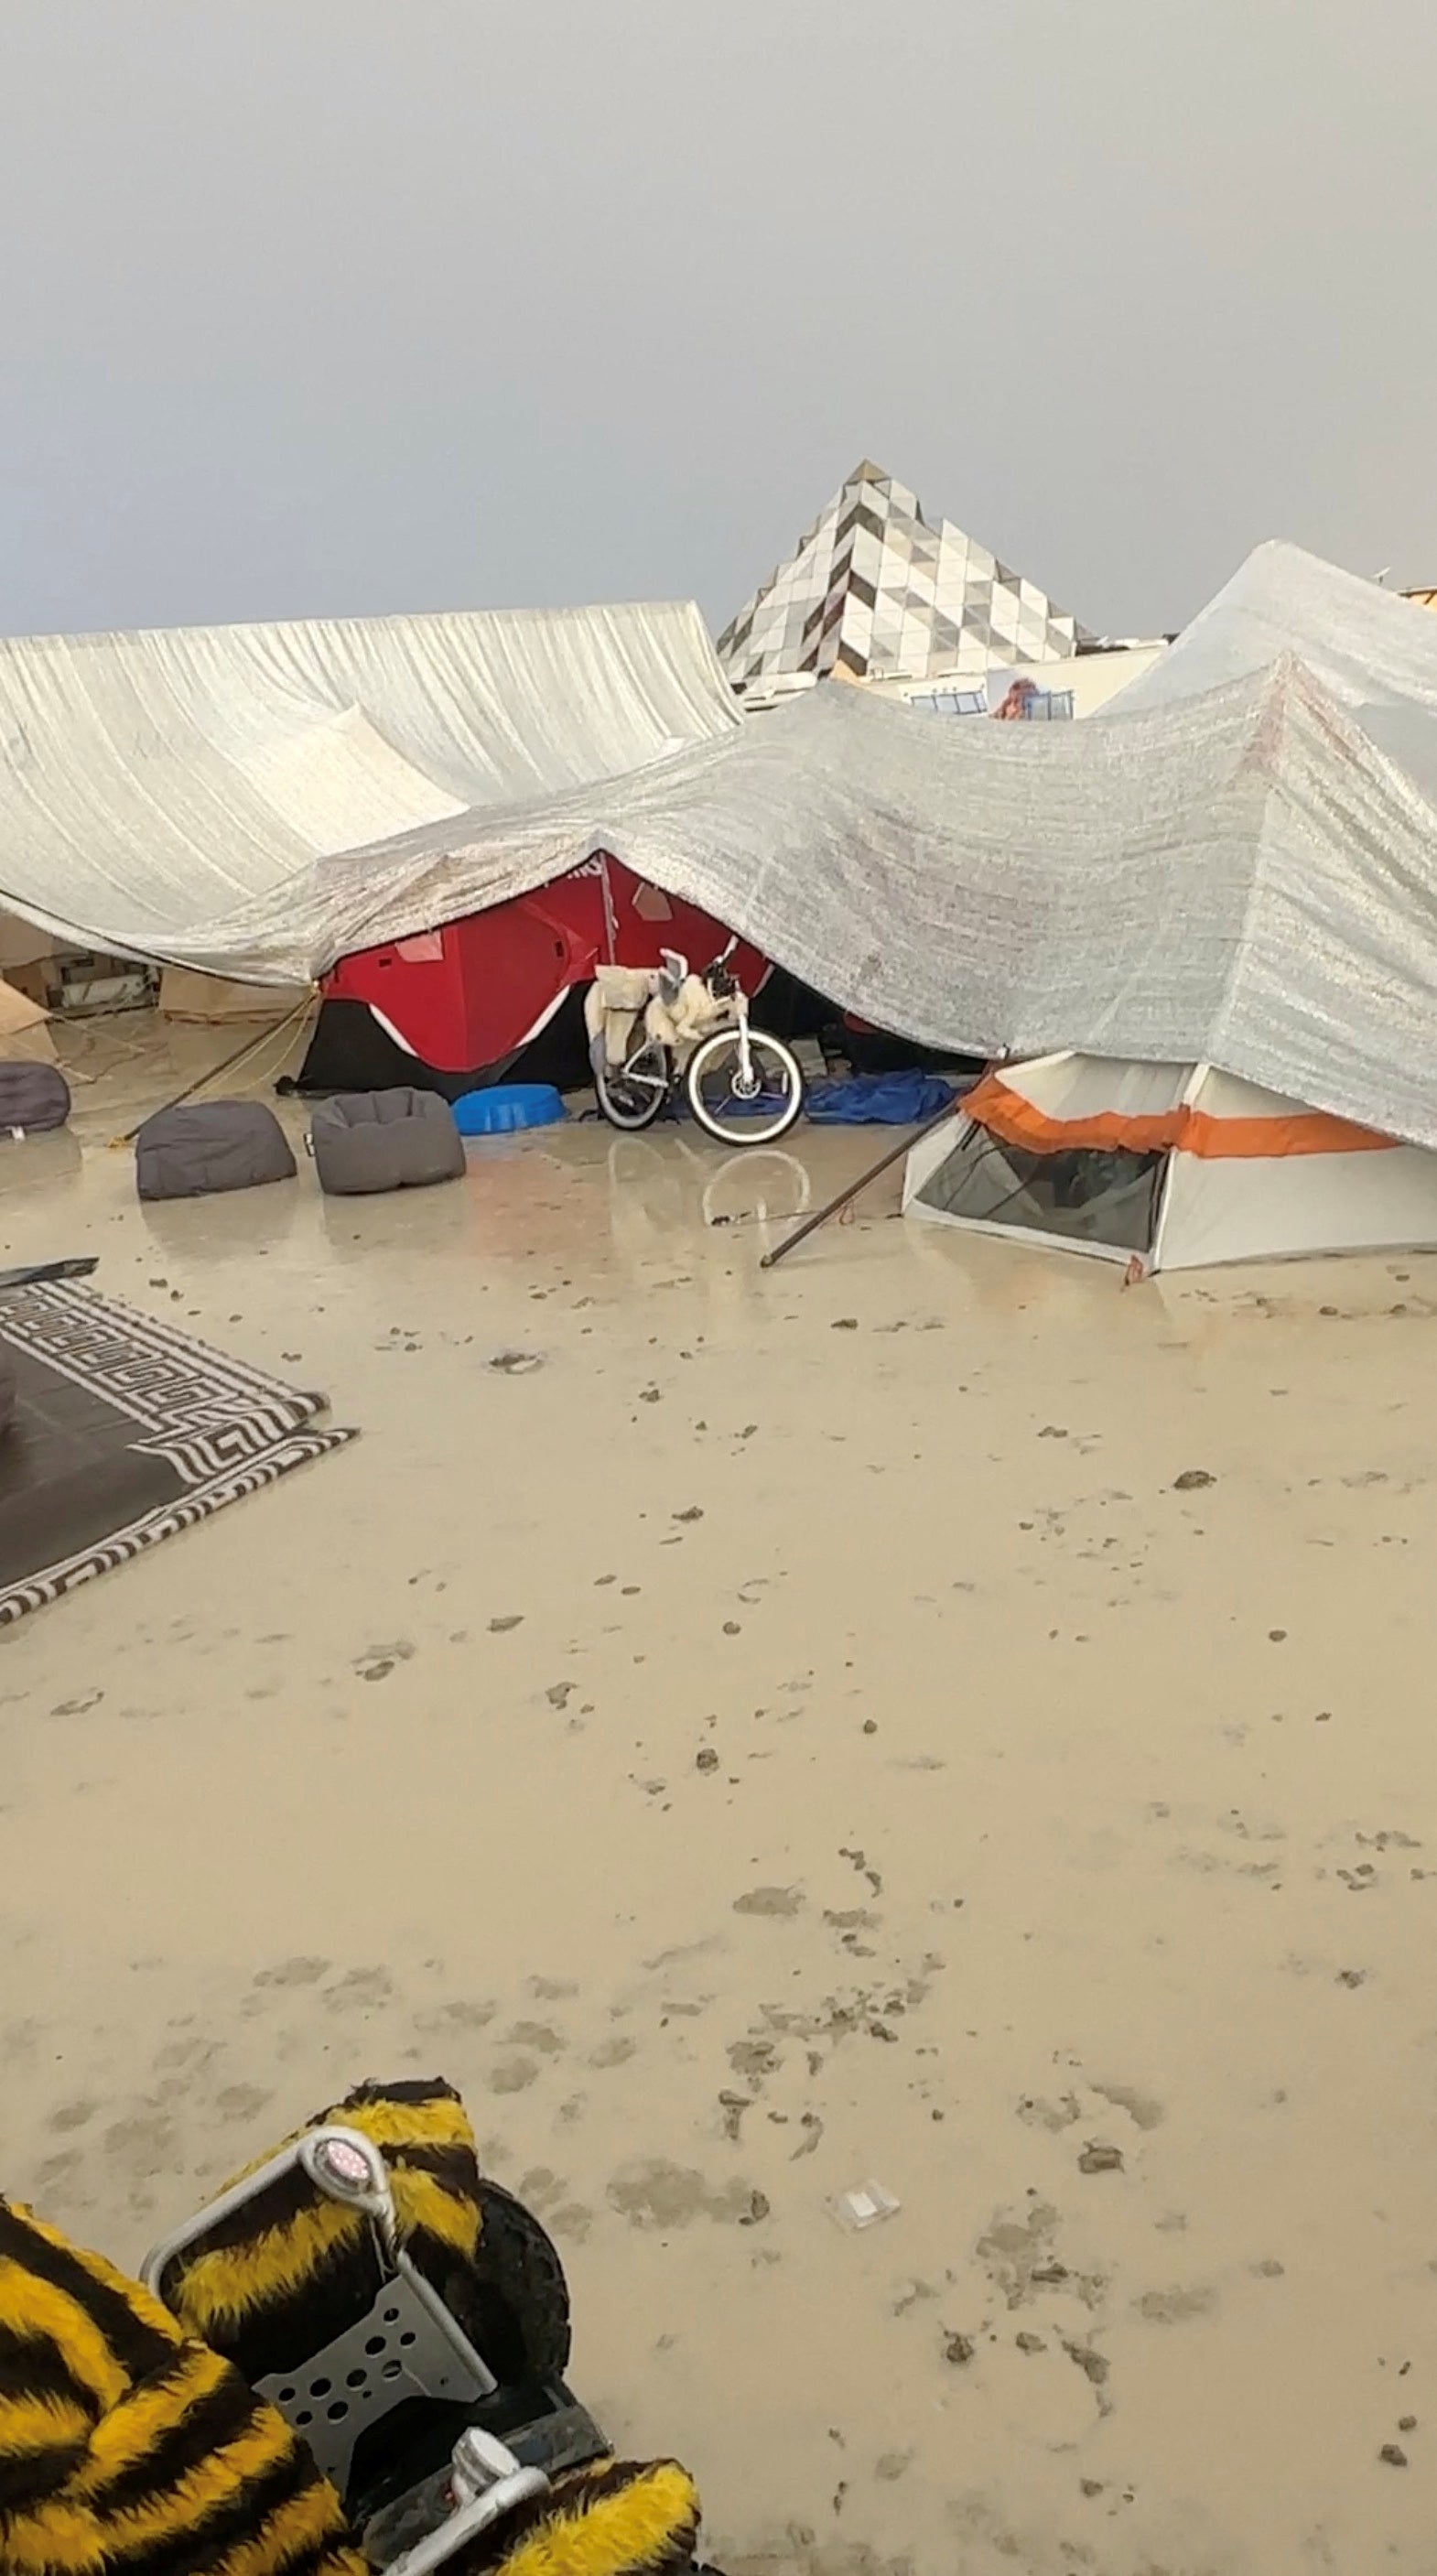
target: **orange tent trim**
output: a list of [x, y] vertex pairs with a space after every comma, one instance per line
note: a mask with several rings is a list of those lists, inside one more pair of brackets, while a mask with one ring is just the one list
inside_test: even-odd
[[1072, 1150], [1125, 1150], [1142, 1154], [1176, 1150], [1204, 1159], [1274, 1159], [1297, 1155], [1328, 1155], [1394, 1149], [1397, 1140], [1317, 1111], [1301, 1111], [1270, 1117], [1222, 1118], [1184, 1104], [1147, 1116], [1110, 1111], [1068, 1120], [1051, 1117], [993, 1075], [986, 1075], [962, 1103], [967, 1116], [1005, 1143], [1040, 1155]]

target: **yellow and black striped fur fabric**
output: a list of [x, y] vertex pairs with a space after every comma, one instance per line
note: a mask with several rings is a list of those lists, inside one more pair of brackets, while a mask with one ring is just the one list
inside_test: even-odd
[[80, 2250], [20, 2206], [0, 2201], [0, 2576], [368, 2576], [364, 2560], [352, 2543], [338, 2496], [278, 2413], [253, 2395], [231, 2363], [180, 2329], [159, 2303], [97, 2256]]
[[458, 2555], [443, 2576], [678, 2576], [692, 2565], [700, 2518], [699, 2498], [689, 2474], [673, 2460], [638, 2464], [601, 2460], [556, 2481], [551, 2492], [505, 2518], [488, 2545]]
[[[204, 2338], [253, 2380], [302, 2365], [367, 2307], [381, 2285], [372, 2234], [366, 2218], [324, 2197], [297, 2166], [230, 2218], [218, 2223], [170, 2269], [163, 2286], [167, 2303], [191, 2332]], [[357, 2129], [380, 2147], [388, 2167], [403, 2249], [443, 2296], [451, 2297], [477, 2249], [480, 2231], [479, 2175], [473, 2131], [458, 2094], [440, 2079], [363, 2084], [308, 2125], [341, 2124]]]

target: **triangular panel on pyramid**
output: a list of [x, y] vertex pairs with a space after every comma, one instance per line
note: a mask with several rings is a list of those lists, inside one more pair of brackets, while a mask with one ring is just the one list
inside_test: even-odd
[[1069, 659], [1083, 630], [1039, 590], [946, 520], [928, 522], [914, 493], [865, 459], [807, 529], [794, 553], [779, 566], [718, 638], [717, 652], [735, 688], [802, 671], [825, 677], [838, 667], [849, 677], [936, 677], [961, 666], [964, 670]]

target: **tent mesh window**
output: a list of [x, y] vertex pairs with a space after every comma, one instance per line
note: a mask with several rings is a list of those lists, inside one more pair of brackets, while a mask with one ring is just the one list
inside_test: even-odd
[[1120, 1251], [1145, 1252], [1153, 1246], [1165, 1152], [1080, 1149], [1039, 1154], [1001, 1143], [975, 1125], [916, 1193], [922, 1204], [957, 1218], [1098, 1244]]

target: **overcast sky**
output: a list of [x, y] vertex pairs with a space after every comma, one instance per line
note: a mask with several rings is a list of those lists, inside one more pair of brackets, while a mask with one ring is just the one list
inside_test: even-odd
[[0, 181], [7, 244], [0, 308], [0, 630], [70, 629], [331, 612], [695, 594], [721, 625], [865, 453], [1101, 630], [1138, 631], [1181, 622], [1264, 536], [1285, 534], [1357, 570], [1437, 583], [1437, 0], [674, 0], [0, 0]]

